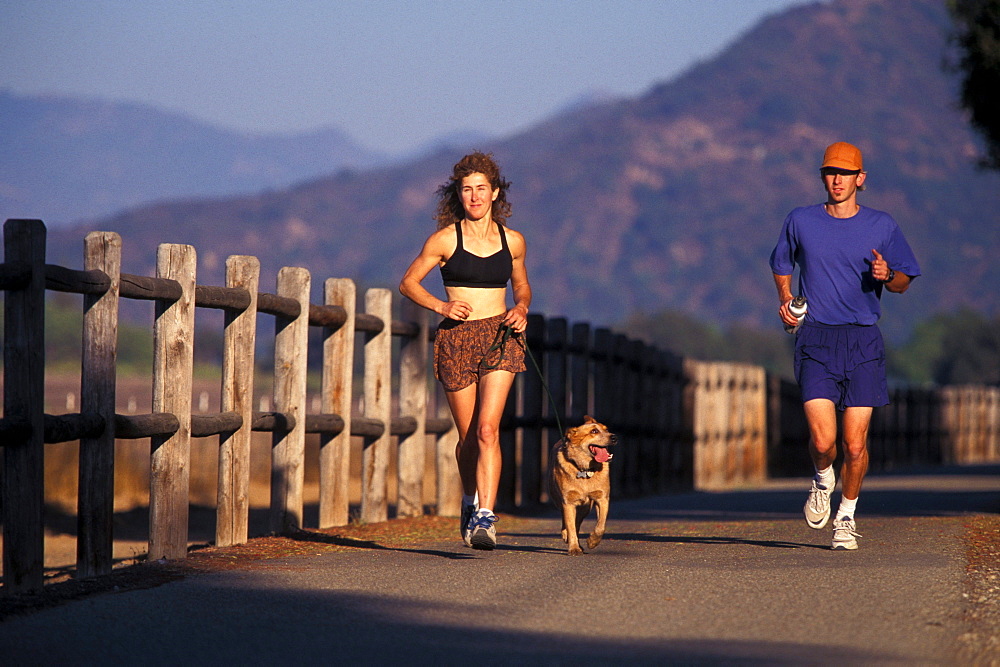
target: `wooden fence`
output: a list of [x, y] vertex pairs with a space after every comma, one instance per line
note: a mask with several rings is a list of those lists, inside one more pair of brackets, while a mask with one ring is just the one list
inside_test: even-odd
[[[889, 390], [890, 405], [874, 410], [869, 433], [869, 471], [890, 471], [901, 467], [952, 464], [1000, 463], [1000, 387], [982, 386], [947, 386], [936, 388], [900, 387]], [[808, 433], [797, 386], [794, 382], [773, 376], [768, 378], [768, 419], [767, 470], [769, 476], [812, 475], [811, 461], [804, 454]]]
[[[250, 432], [272, 433], [269, 529], [280, 533], [303, 528], [304, 435], [319, 434], [319, 529], [349, 522], [350, 436], [363, 437], [360, 520], [372, 523], [390, 518], [388, 476], [393, 455], [397, 463], [395, 516], [417, 516], [427, 509], [457, 517], [461, 497], [453, 454], [458, 434], [444, 404], [429, 391], [429, 314], [403, 299], [400, 320], [394, 321], [390, 290], [368, 289], [360, 312], [352, 280], [327, 278], [321, 305], [309, 303], [311, 276], [305, 268], [287, 267], [279, 270], [275, 293], [259, 292], [259, 260], [237, 255], [227, 259], [225, 287], [197, 285], [195, 248], [165, 243], [158, 248], [155, 278], [122, 273], [120, 236], [97, 231], [86, 236], [82, 271], [45, 263], [45, 226], [38, 220], [8, 220], [4, 226], [5, 260], [0, 266], [0, 289], [4, 290], [4, 404], [0, 422], [4, 592], [41, 587], [43, 570], [43, 444], [80, 440], [77, 552], [77, 577], [109, 573], [112, 563], [115, 440], [149, 438], [151, 446], [149, 559], [183, 558], [187, 551], [191, 437], [219, 438], [216, 541], [220, 547], [248, 540]], [[767, 475], [808, 471], [804, 424], [795, 388], [751, 365], [687, 360], [604, 328], [531, 314], [528, 327], [529, 371], [518, 376], [502, 422], [501, 443], [504, 459], [497, 506], [510, 511], [546, 501], [544, 477], [549, 448], [560, 432], [590, 414], [609, 425], [622, 439], [612, 470], [615, 495], [632, 496], [684, 489], [718, 489], [761, 482]], [[882, 468], [904, 463], [1000, 461], [997, 430], [1000, 389], [978, 387], [895, 392], [896, 403], [873, 421], [873, 463]], [[46, 290], [84, 294], [80, 413], [44, 415], [44, 307]], [[119, 300], [150, 299], [155, 303], [152, 413], [142, 415], [115, 414]], [[193, 335], [197, 308], [224, 311], [221, 410], [216, 414], [192, 414]], [[275, 323], [273, 412], [254, 412], [252, 404], [258, 315], [272, 315]], [[308, 327], [322, 330], [320, 410], [306, 410]], [[435, 447], [436, 488], [428, 499], [422, 496], [428, 441]], [[363, 361], [362, 414], [352, 414], [354, 359]]]

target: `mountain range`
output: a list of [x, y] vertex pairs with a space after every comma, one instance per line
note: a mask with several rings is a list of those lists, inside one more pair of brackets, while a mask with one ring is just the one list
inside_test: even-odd
[[0, 154], [0, 219], [30, 216], [44, 219], [51, 227], [101, 217], [150, 202], [195, 197], [229, 196], [286, 187], [298, 182], [343, 169], [364, 169], [399, 161], [403, 156], [389, 156], [367, 149], [336, 128], [286, 135], [257, 135], [224, 130], [177, 113], [167, 112], [145, 104], [54, 96], [22, 96], [0, 90], [0, 133], [5, 149]]
[[[958, 73], [947, 67], [951, 23], [943, 0], [836, 0], [798, 6], [767, 18], [714, 57], [634, 98], [603, 101], [566, 111], [517, 136], [434, 152], [415, 160], [374, 168], [344, 169], [288, 187], [237, 196], [167, 201], [169, 193], [158, 193], [159, 202], [69, 228], [50, 230], [50, 259], [78, 265], [82, 236], [90, 229], [115, 230], [123, 235], [126, 272], [151, 273], [158, 242], [189, 243], [199, 251], [199, 284], [220, 284], [227, 254], [253, 254], [262, 260], [262, 289], [269, 289], [280, 266], [304, 266], [312, 271], [315, 295], [325, 277], [351, 277], [363, 284], [393, 287], [433, 227], [434, 192], [463, 153], [476, 148], [493, 152], [511, 183], [512, 225], [526, 235], [535, 311], [605, 326], [623, 321], [631, 313], [678, 309], [717, 322], [777, 327], [776, 298], [767, 260], [784, 217], [792, 208], [824, 200], [817, 168], [826, 144], [847, 140], [863, 149], [868, 180], [862, 204], [889, 211], [899, 222], [922, 264], [923, 275], [905, 296], [887, 295], [884, 322], [888, 335], [902, 336], [918, 319], [966, 305], [991, 314], [1000, 310], [997, 216], [1000, 209], [1000, 175], [976, 168], [980, 146], [957, 102]], [[440, 294], [438, 277], [431, 275], [427, 287]]]

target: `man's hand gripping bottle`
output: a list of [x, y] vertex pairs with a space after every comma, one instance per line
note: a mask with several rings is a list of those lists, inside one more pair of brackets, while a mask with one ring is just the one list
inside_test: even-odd
[[807, 306], [806, 299], [802, 296], [795, 296], [789, 304], [789, 312], [796, 317], [798, 321], [796, 325], [792, 326], [786, 324], [784, 328], [787, 333], [794, 334], [798, 331], [803, 321], [807, 311]]

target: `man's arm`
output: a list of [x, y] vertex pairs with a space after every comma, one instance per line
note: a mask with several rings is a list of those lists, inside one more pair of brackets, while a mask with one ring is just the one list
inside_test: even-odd
[[897, 272], [890, 269], [887, 262], [877, 250], [873, 249], [872, 252], [875, 258], [872, 262], [872, 277], [876, 280], [882, 282], [884, 286], [888, 291], [901, 294], [906, 291], [912, 281], [912, 277], [901, 272]]
[[791, 326], [795, 326], [799, 320], [790, 312], [788, 307], [793, 297], [791, 289], [792, 275], [785, 275], [773, 274], [779, 298], [779, 316], [784, 323]]

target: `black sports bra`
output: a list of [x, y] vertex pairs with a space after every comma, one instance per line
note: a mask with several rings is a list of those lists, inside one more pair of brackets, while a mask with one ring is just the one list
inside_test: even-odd
[[512, 256], [509, 249], [503, 225], [496, 223], [499, 228], [502, 246], [500, 250], [487, 257], [481, 257], [468, 252], [464, 249], [461, 222], [457, 222], [455, 226], [457, 238], [456, 250], [440, 269], [444, 285], [448, 286], [482, 288], [505, 288], [512, 274]]

